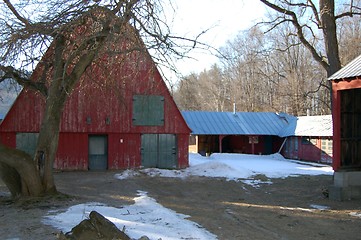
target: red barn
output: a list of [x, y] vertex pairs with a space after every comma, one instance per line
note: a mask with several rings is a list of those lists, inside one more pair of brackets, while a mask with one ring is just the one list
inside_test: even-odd
[[331, 189], [330, 193], [330, 197], [340, 200], [355, 198], [361, 198], [361, 56], [359, 56], [329, 78], [332, 82], [332, 94], [333, 127], [334, 131], [333, 138], [333, 167], [335, 171], [334, 176], [334, 185]]
[[[58, 149], [54, 165], [54, 169], [67, 170], [86, 170], [121, 169], [145, 167], [174, 168], [183, 168], [188, 166], [188, 145], [190, 130], [186, 124], [156, 66], [147, 51], [130, 52], [126, 54], [103, 54], [83, 75], [80, 81], [68, 97], [63, 113], [61, 123]], [[24, 150], [30, 154], [34, 154], [38, 133], [40, 129], [45, 103], [44, 97], [38, 93], [24, 89], [18, 97], [0, 125], [0, 141], [7, 146]], [[42, 73], [42, 65], [40, 62], [33, 73], [33, 78]], [[132, 45], [123, 41], [121, 46]], [[51, 55], [48, 50], [44, 59]]]
[[287, 138], [286, 142], [282, 150], [282, 154], [285, 158], [294, 159], [324, 163], [328, 164], [332, 163], [332, 115], [320, 115], [318, 116], [301, 116], [292, 121], [289, 126], [285, 128], [281, 135], [282, 136]]

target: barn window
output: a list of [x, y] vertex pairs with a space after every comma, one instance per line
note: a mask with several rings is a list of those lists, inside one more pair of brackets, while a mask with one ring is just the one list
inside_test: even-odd
[[322, 139], [321, 142], [321, 150], [326, 154], [330, 156], [332, 156], [332, 152], [333, 148], [332, 149], [333, 140], [331, 139]]
[[133, 125], [138, 126], [164, 126], [164, 97], [156, 95], [134, 95], [133, 98], [133, 118], [132, 116]]

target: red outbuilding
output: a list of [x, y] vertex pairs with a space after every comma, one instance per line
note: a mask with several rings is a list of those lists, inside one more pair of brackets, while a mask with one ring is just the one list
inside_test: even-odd
[[[146, 50], [119, 54], [104, 54], [88, 68], [75, 88], [70, 94], [65, 105], [61, 121], [58, 149], [54, 165], [54, 169], [65, 170], [88, 170], [123, 169], [145, 167], [174, 168], [183, 168], [188, 166], [188, 146], [190, 130], [177, 107], [154, 62]], [[24, 150], [30, 154], [34, 154], [36, 142], [44, 112], [45, 100], [41, 94], [25, 88], [18, 97], [0, 125], [0, 141], [7, 146]], [[40, 61], [31, 78], [36, 78], [37, 74], [41, 74], [43, 66]], [[125, 46], [132, 45], [123, 39], [121, 43], [113, 43]], [[43, 60], [52, 55], [49, 49]]]
[[295, 120], [290, 123], [288, 127], [283, 130], [281, 136], [286, 137], [286, 141], [282, 149], [282, 154], [285, 158], [316, 162], [330, 164], [332, 163], [332, 115], [319, 115], [317, 116], [300, 116], [295, 118]]
[[333, 136], [333, 167], [335, 171], [334, 176], [334, 185], [330, 192], [331, 198], [342, 200], [354, 198], [361, 198], [361, 55], [359, 56], [329, 78], [332, 82], [332, 102], [333, 124], [334, 133]]

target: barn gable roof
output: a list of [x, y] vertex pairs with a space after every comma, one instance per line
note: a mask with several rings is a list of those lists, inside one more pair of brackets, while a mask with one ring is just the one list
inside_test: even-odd
[[333, 135], [332, 115], [323, 115], [319, 116], [305, 116], [297, 117], [295, 121], [291, 123], [288, 127], [284, 129], [280, 134], [281, 137], [294, 136], [324, 137], [328, 137]]
[[342, 68], [327, 79], [332, 80], [344, 79], [357, 77], [360, 76], [361, 76], [361, 55], [360, 55]]
[[[161, 133], [182, 133], [189, 134], [190, 131], [160, 73], [157, 65], [150, 54], [137, 30], [130, 24], [126, 22], [124, 29], [106, 42], [106, 47], [99, 52], [97, 57], [86, 70], [74, 87], [67, 99], [64, 108], [61, 121], [60, 132], [90, 132], [94, 134], [113, 132], [131, 133], [140, 131], [144, 133], [154, 132]], [[11, 132], [39, 132], [45, 106], [45, 98], [39, 93], [35, 92], [31, 89], [23, 89], [6, 115], [4, 120], [0, 125], [0, 131]], [[132, 115], [133, 98], [135, 95], [156, 96], [164, 96], [163, 120], [164, 124], [160, 126], [134, 125]], [[54, 57], [54, 48], [52, 43], [33, 72], [31, 78], [37, 82], [40, 76], [46, 76], [44, 80], [50, 82], [53, 68], [43, 68], [44, 62], [49, 63]], [[83, 25], [79, 26], [74, 22], [75, 26], [80, 27], [69, 34], [73, 39], [80, 39], [84, 38]], [[113, 14], [102, 8], [97, 8], [89, 12], [103, 11], [107, 14]], [[71, 53], [72, 48], [67, 48], [65, 53]], [[47, 70], [50, 74], [42, 74]]]
[[294, 136], [332, 136], [332, 115], [316, 116], [307, 116], [295, 117], [284, 113], [264, 112], [218, 112], [196, 111], [183, 111], [182, 114], [188, 125], [191, 129], [193, 135], [270, 135], [283, 137]]
[[217, 112], [195, 111], [183, 111], [182, 114], [188, 125], [191, 129], [193, 135], [275, 135], [279, 135], [280, 131], [286, 127], [287, 127], [294, 117], [290, 115], [282, 113], [279, 114], [271, 112]]

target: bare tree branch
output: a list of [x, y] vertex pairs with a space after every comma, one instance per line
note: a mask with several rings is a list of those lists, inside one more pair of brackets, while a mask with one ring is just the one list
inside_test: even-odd
[[313, 0], [308, 0], [308, 2], [312, 10], [313, 14], [314, 18], [315, 16], [317, 26], [320, 28], [322, 28], [322, 23], [319, 17], [319, 15], [317, 9], [315, 5], [312, 1]]
[[330, 69], [329, 68], [329, 65], [321, 55], [319, 55], [317, 51], [308, 40], [304, 36], [302, 27], [299, 22], [296, 13], [294, 12], [278, 6], [266, 0], [259, 0], [263, 3], [269, 7], [282, 14], [284, 14], [290, 16], [291, 18], [290, 20], [296, 29], [297, 33], [297, 35], [301, 41], [311, 53], [315, 60], [320, 63], [322, 67], [326, 70]]
[[28, 27], [30, 26], [30, 22], [19, 14], [15, 8], [10, 2], [9, 0], [4, 0], [5, 3], [14, 15], [18, 19], [23, 23], [24, 23], [25, 26]]
[[0, 78], [0, 82], [4, 81], [6, 79], [14, 79], [17, 83], [26, 88], [32, 89], [41, 93], [45, 96], [47, 95], [47, 89], [46, 85], [42, 82], [36, 82], [31, 80], [30, 77], [10, 66], [4, 66], [0, 65], [0, 68], [3, 73], [3, 74]]

